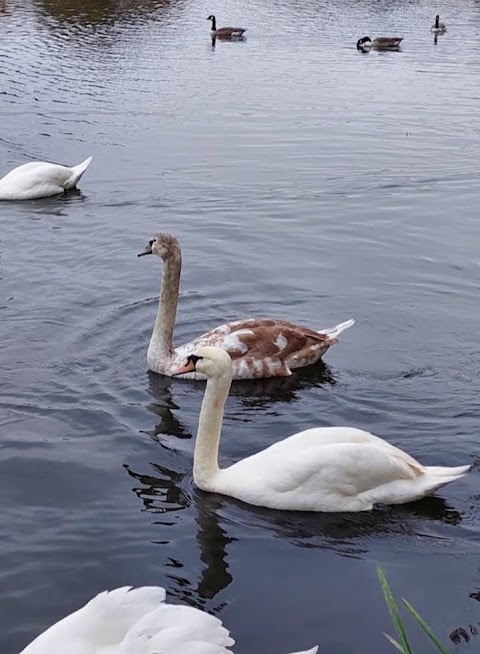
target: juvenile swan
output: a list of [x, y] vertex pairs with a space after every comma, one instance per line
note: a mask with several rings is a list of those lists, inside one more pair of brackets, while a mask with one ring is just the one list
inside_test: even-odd
[[[166, 604], [164, 588], [152, 586], [133, 589], [126, 587], [100, 593], [79, 610], [59, 621], [36, 638], [21, 654], [231, 654], [231, 647], [235, 641], [230, 637], [229, 632], [222, 624], [221, 620], [201, 610], [189, 606]], [[305, 652], [296, 654], [316, 654], [318, 647]]]
[[30, 162], [17, 167], [11, 171], [0, 180], [0, 200], [31, 200], [56, 195], [75, 187], [90, 164], [92, 157], [90, 157], [83, 162], [75, 166], [71, 167], [45, 162]]
[[[221, 325], [183, 346], [174, 349], [173, 336], [178, 300], [182, 260], [180, 247], [176, 238], [169, 234], [159, 233], [152, 237], [146, 247], [138, 256], [155, 254], [164, 261], [164, 270], [158, 312], [147, 354], [148, 367], [155, 372], [171, 376], [191, 353], [206, 345], [215, 345], [227, 350], [233, 361], [233, 379], [246, 379], [290, 376], [293, 369], [314, 364], [322, 357], [331, 345], [335, 344], [340, 333], [354, 324], [352, 319], [329, 329], [318, 331], [288, 322], [271, 318], [239, 320]], [[186, 377], [197, 379], [205, 379], [200, 373], [193, 372]]]
[[375, 504], [400, 504], [417, 500], [460, 478], [470, 469], [469, 465], [454, 467], [424, 466], [403, 451], [367, 432], [349, 427], [314, 428], [297, 433], [271, 446], [224, 469], [218, 467], [218, 453], [224, 407], [232, 381], [232, 366], [228, 354], [220, 348], [206, 346], [188, 357], [185, 365], [178, 369], [176, 374], [198, 371], [206, 375], [208, 380], [201, 409], [194, 453], [193, 475], [195, 484], [202, 490], [231, 496], [252, 505], [285, 510], [337, 512], [354, 512], [371, 510]]

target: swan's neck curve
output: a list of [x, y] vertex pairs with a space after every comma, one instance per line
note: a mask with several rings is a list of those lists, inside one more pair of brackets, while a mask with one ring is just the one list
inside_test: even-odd
[[178, 302], [180, 278], [182, 262], [180, 250], [171, 253], [165, 258], [160, 297], [157, 315], [151, 339], [149, 349], [162, 356], [173, 355], [174, 351], [173, 344], [173, 336]]
[[202, 490], [215, 490], [215, 481], [220, 471], [218, 463], [218, 452], [224, 413], [224, 408], [231, 385], [232, 376], [230, 371], [222, 376], [208, 379], [200, 413], [194, 454], [193, 475], [195, 484]]

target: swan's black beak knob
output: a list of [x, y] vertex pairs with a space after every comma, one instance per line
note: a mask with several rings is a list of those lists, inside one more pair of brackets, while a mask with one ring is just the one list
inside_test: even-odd
[[147, 255], [152, 254], [152, 247], [150, 243], [149, 243], [142, 252], [138, 253], [137, 257], [138, 256], [139, 257]]

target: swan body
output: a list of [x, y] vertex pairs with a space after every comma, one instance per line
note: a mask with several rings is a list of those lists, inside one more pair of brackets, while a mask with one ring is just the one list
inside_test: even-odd
[[[107, 592], [102, 592], [77, 611], [62, 619], [37, 637], [20, 654], [231, 654], [231, 647], [235, 642], [219, 619], [201, 610], [188, 606], [165, 604], [166, 593], [162, 587], [143, 587], [135, 589], [124, 587]], [[296, 654], [316, 654], [318, 647], [307, 651]]]
[[403, 39], [403, 37], [377, 37], [372, 40], [367, 36], [362, 38], [357, 41], [357, 49], [365, 52], [371, 49], [382, 50], [398, 50]]
[[220, 348], [205, 347], [187, 359], [187, 363], [178, 370], [177, 375], [195, 369], [207, 375], [207, 384], [201, 410], [195, 447], [193, 473], [195, 483], [200, 489], [230, 496], [256, 506], [286, 510], [336, 512], [354, 512], [371, 510], [375, 504], [402, 504], [423, 498], [450, 482], [461, 478], [470, 469], [469, 465], [457, 467], [440, 467], [424, 466], [400, 449], [365, 431], [349, 427], [314, 428], [297, 433], [224, 469], [218, 467], [218, 453], [224, 406], [231, 386], [232, 368], [228, 354]]
[[211, 21], [211, 36], [214, 38], [227, 38], [242, 37], [247, 28], [235, 27], [223, 27], [217, 29], [216, 24], [216, 17], [213, 15], [211, 15], [206, 19]]
[[56, 195], [75, 187], [90, 164], [92, 157], [90, 157], [83, 162], [75, 166], [71, 167], [45, 162], [30, 162], [17, 167], [11, 171], [0, 180], [0, 200], [32, 200]]
[[431, 32], [435, 34], [442, 34], [447, 31], [446, 25], [445, 23], [440, 21], [440, 16], [436, 15], [434, 24], [431, 28]]
[[[155, 254], [164, 260], [164, 271], [158, 312], [147, 355], [149, 369], [158, 373], [171, 376], [184, 362], [187, 356], [204, 346], [211, 345], [221, 347], [228, 352], [232, 360], [234, 379], [247, 379], [290, 376], [293, 369], [314, 364], [322, 357], [331, 345], [335, 344], [340, 333], [354, 324], [352, 319], [329, 329], [318, 331], [278, 319], [246, 319], [223, 324], [183, 346], [174, 348], [172, 341], [178, 301], [181, 266], [181, 251], [177, 239], [170, 234], [160, 233], [151, 238], [148, 245], [138, 256]], [[205, 379], [205, 375], [193, 370], [185, 377], [195, 379]]]

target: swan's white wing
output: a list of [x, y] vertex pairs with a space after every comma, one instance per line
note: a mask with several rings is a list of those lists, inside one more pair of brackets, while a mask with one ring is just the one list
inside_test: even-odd
[[394, 448], [388, 442], [366, 431], [352, 427], [344, 426], [336, 427], [324, 427], [307, 429], [292, 435], [272, 445], [269, 449], [273, 449], [280, 451], [290, 449], [295, 451], [301, 448], [308, 448], [339, 443], [370, 443], [389, 448]]
[[276, 471], [271, 481], [276, 492], [283, 493], [305, 489], [312, 491], [316, 489], [323, 492], [340, 494], [346, 496], [353, 496], [393, 481], [416, 478], [424, 473], [424, 468], [410, 457], [400, 456], [405, 454], [399, 450], [400, 454], [372, 443], [335, 443], [315, 448], [311, 448], [283, 459], [283, 471], [279, 470], [279, 460], [275, 464]]
[[312, 428], [298, 433], [279, 441], [254, 457], [261, 455], [264, 451], [270, 458], [296, 456], [299, 452], [314, 449], [320, 456], [320, 447], [345, 443], [364, 445], [369, 444], [385, 451], [391, 456], [402, 460], [410, 466], [421, 466], [413, 457], [379, 437], [360, 429], [349, 427], [328, 427], [324, 428]]
[[197, 642], [220, 647], [219, 652], [235, 643], [219, 619], [207, 613], [195, 608], [186, 606], [164, 604], [145, 616], [130, 630], [122, 644], [121, 652], [127, 654], [161, 654], [172, 651], [177, 647]]
[[361, 494], [395, 481], [413, 481], [425, 473], [419, 463], [411, 464], [410, 459], [389, 450], [372, 443], [336, 443], [316, 447], [281, 450], [270, 448], [237, 463], [221, 472], [219, 490], [251, 504], [279, 509], [311, 511], [357, 511], [371, 509], [373, 501], [381, 501], [381, 496], [371, 493], [367, 496]]
[[106, 592], [100, 593], [83, 607], [55, 624], [42, 634], [23, 650], [22, 654], [64, 654], [68, 652], [74, 654], [81, 653], [90, 654], [110, 646], [119, 646], [129, 631], [145, 614], [149, 613], [165, 600], [165, 589], [158, 587], [145, 587], [134, 589], [125, 587]]

